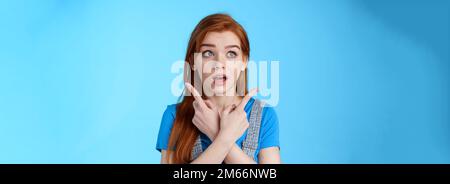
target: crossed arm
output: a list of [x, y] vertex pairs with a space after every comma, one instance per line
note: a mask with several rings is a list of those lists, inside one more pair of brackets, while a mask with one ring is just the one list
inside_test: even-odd
[[[223, 162], [230, 164], [257, 164], [254, 160], [242, 151], [242, 150], [235, 142], [245, 131], [249, 126], [244, 108], [247, 103], [254, 94], [256, 94], [256, 90], [252, 90], [245, 96], [237, 107], [235, 105], [229, 106], [219, 113], [220, 117], [220, 121], [218, 118], [217, 111], [208, 101], [204, 101], [196, 90], [190, 84], [186, 83], [186, 87], [193, 95], [195, 99], [194, 104], [195, 114], [193, 119], [193, 123], [197, 128], [208, 136], [212, 140], [212, 144], [197, 158], [190, 163], [195, 164], [208, 163], [215, 164], [213, 163], [219, 164]], [[258, 157], [259, 157], [259, 163], [272, 164], [281, 163], [281, 161], [278, 147], [269, 147], [260, 150]], [[162, 150], [161, 163], [166, 163], [167, 157], [171, 157], [166, 150]]]
[[[226, 147], [226, 142], [222, 147], [221, 143], [214, 141], [198, 158], [191, 162], [193, 164], [210, 163], [214, 163], [219, 164], [223, 161], [228, 164], [257, 164], [255, 161], [244, 153], [241, 148], [235, 144], [232, 145], [231, 148], [228, 148], [228, 153]], [[258, 155], [260, 164], [280, 164], [281, 162], [279, 148], [277, 147], [270, 147], [261, 149]], [[167, 151], [162, 149], [161, 154], [161, 164], [167, 164]]]

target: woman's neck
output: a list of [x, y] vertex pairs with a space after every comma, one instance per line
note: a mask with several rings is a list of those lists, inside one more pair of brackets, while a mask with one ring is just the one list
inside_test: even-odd
[[238, 96], [212, 96], [209, 98], [213, 104], [217, 107], [219, 111], [223, 111], [223, 109], [224, 109], [229, 105], [235, 104], [236, 106], [239, 105], [240, 100], [241, 102], [242, 97]]

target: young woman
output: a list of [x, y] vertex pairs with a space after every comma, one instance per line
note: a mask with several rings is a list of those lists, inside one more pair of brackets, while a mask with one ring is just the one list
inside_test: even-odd
[[227, 14], [214, 14], [206, 17], [200, 21], [192, 33], [189, 42], [186, 55], [185, 76], [185, 95], [180, 103], [167, 106], [162, 119], [156, 147], [161, 153], [161, 163], [225, 163], [229, 164], [260, 163], [280, 163], [278, 118], [272, 107], [264, 106], [262, 102], [251, 97], [256, 94], [256, 90], [247, 91], [246, 82], [248, 60], [250, 51], [248, 37], [243, 27]]

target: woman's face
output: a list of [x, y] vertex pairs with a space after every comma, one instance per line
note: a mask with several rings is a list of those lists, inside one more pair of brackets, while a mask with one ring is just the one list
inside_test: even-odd
[[[246, 66], [246, 56], [243, 55], [239, 38], [232, 32], [228, 31], [222, 32], [210, 32], [209, 31], [200, 45], [200, 55], [196, 56], [201, 58], [203, 91], [206, 96], [220, 96], [235, 95], [237, 79], [238, 79], [241, 72], [245, 70]], [[196, 61], [198, 61], [197, 57]]]

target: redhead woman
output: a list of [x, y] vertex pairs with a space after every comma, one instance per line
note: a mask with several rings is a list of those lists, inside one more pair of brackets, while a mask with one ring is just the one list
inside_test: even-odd
[[195, 28], [191, 35], [188, 45], [185, 61], [185, 92], [180, 103], [167, 106], [162, 118], [156, 148], [161, 154], [161, 163], [173, 163], [177, 164], [196, 163], [257, 164], [272, 164], [281, 163], [280, 154], [278, 118], [273, 108], [252, 97], [257, 93], [256, 89], [248, 91], [246, 83], [247, 79], [247, 65], [250, 54], [250, 47], [247, 35], [243, 27], [230, 16], [225, 14], [212, 14], [202, 19]]

